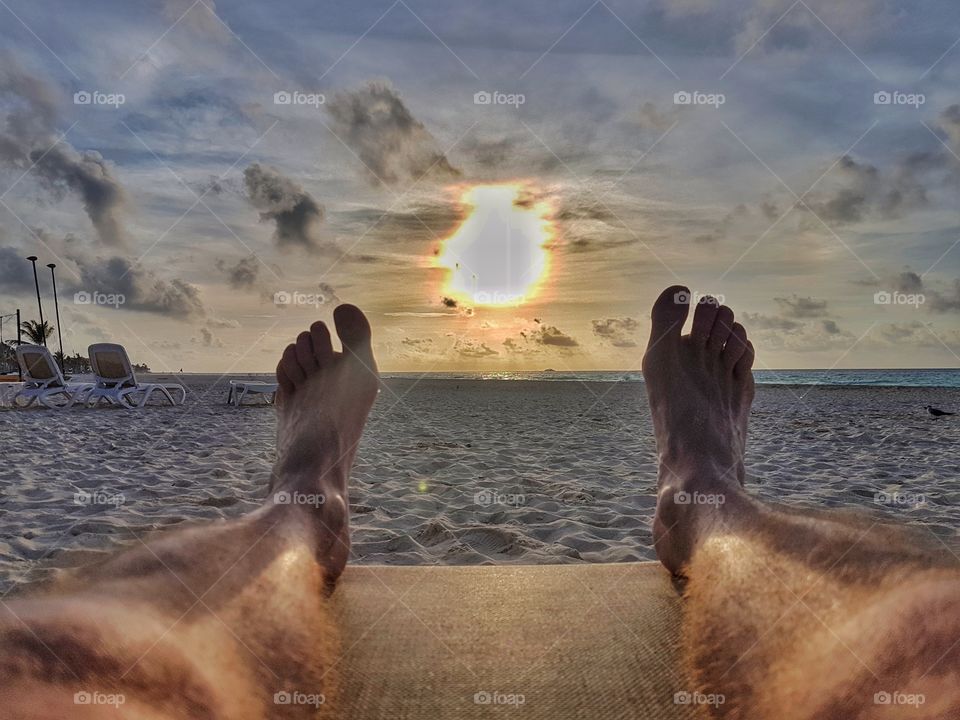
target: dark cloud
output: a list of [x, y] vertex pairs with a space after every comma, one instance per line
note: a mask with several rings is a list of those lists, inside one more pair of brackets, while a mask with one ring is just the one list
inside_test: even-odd
[[229, 266], [222, 260], [217, 262], [217, 267], [227, 275], [228, 284], [235, 289], [250, 289], [257, 285], [261, 265], [259, 260], [253, 255], [240, 259], [235, 265]]
[[927, 184], [931, 173], [948, 170], [948, 157], [945, 150], [934, 152], [917, 152], [901, 157], [884, 174], [874, 165], [859, 162], [847, 155], [841, 156], [835, 171], [834, 189], [803, 203], [825, 222], [840, 224], [860, 222], [872, 212], [886, 219], [901, 217], [904, 213], [926, 206], [928, 202]]
[[899, 292], [910, 294], [920, 293], [923, 289], [923, 281], [921, 276], [914, 272], [910, 271], [903, 271], [895, 278], [894, 288]]
[[399, 96], [388, 83], [372, 82], [358, 90], [340, 93], [325, 105], [334, 122], [334, 130], [361, 160], [374, 183], [393, 184], [412, 179], [417, 179], [427, 174], [443, 179], [457, 177], [461, 174], [438, 148], [435, 140], [423, 124], [414, 117]]
[[22, 291], [32, 291], [34, 287], [31, 264], [25, 258], [26, 254], [18, 249], [7, 246], [0, 246], [0, 293], [16, 294]]
[[591, 320], [594, 334], [616, 347], [637, 347], [636, 334], [640, 326], [636, 319], [629, 317]]
[[773, 300], [780, 306], [782, 314], [788, 317], [795, 318], [815, 318], [827, 316], [827, 301], [823, 300], [818, 300], [811, 297], [799, 297], [795, 295], [789, 298], [778, 297]]
[[95, 151], [79, 152], [63, 139], [58, 139], [56, 131], [57, 117], [56, 94], [44, 81], [27, 73], [10, 56], [1, 56], [0, 61], [0, 99], [4, 104], [6, 112], [0, 132], [0, 163], [26, 170], [32, 167], [32, 174], [59, 199], [69, 192], [79, 197], [100, 241], [110, 246], [124, 246], [126, 242], [121, 216], [126, 204], [125, 194], [107, 162]]
[[529, 336], [532, 341], [547, 346], [552, 346], [565, 348], [576, 347], [579, 345], [578, 341], [563, 332], [554, 326], [541, 325], [533, 332]]
[[112, 175], [109, 166], [98, 152], [90, 151], [79, 153], [68, 146], [59, 145], [51, 149], [35, 149], [30, 152], [30, 159], [35, 165], [34, 172], [54, 194], [62, 195], [69, 191], [75, 193], [82, 201], [86, 212], [103, 243], [113, 246], [124, 246], [126, 242], [120, 216], [126, 203], [123, 189]]
[[295, 247], [311, 252], [319, 252], [324, 249], [320, 234], [320, 228], [324, 215], [324, 210], [304, 189], [275, 169], [253, 163], [244, 170], [244, 180], [249, 202], [259, 211], [261, 220], [275, 222], [274, 240], [281, 249]]
[[198, 290], [195, 286], [177, 278], [166, 280], [122, 257], [98, 258], [72, 257], [80, 274], [80, 280], [71, 279], [67, 286], [67, 292], [71, 294], [81, 291], [124, 295], [123, 309], [146, 312], [182, 319], [205, 316], [206, 312]]
[[324, 297], [328, 304], [338, 304], [342, 301], [335, 289], [331, 284], [324, 282], [320, 282], [317, 287], [320, 292]]

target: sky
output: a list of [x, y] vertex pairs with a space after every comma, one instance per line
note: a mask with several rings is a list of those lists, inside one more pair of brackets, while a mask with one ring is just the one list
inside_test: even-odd
[[56, 263], [64, 350], [83, 353], [90, 342], [116, 341], [153, 370], [231, 373], [271, 371], [285, 345], [315, 319], [330, 319], [338, 302], [354, 302], [370, 315], [382, 371], [638, 370], [649, 327], [649, 305], [663, 287], [679, 283], [732, 305], [754, 340], [759, 368], [951, 367], [960, 364], [960, 18], [951, 2], [788, 0], [650, 0], [283, 2], [157, 0], [138, 2], [1, 0], [0, 13], [0, 315], [21, 308], [25, 319], [37, 319], [30, 255], [38, 255], [45, 317], [54, 315], [48, 263]]

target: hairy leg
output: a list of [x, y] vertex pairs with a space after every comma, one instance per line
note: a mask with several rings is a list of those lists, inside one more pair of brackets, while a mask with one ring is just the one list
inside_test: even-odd
[[345, 565], [349, 548], [347, 479], [364, 423], [379, 387], [367, 320], [357, 308], [341, 305], [334, 316], [344, 352], [334, 352], [328, 328], [319, 321], [287, 348], [278, 367], [278, 457], [267, 502], [257, 511], [239, 519], [162, 534], [44, 592], [0, 605], [0, 703], [5, 718], [118, 717], [157, 718], [217, 718], [314, 717], [332, 714], [338, 637], [328, 613], [326, 596]]
[[690, 335], [680, 335], [689, 311], [689, 293], [682, 286], [667, 289], [654, 304], [652, 334], [643, 365], [657, 440], [660, 467], [654, 535], [658, 556], [668, 569], [687, 578], [684, 625], [685, 654], [705, 713], [728, 718], [960, 718], [960, 565], [953, 556], [936, 551], [911, 531], [852, 514], [794, 509], [758, 502], [743, 489], [743, 459], [749, 410], [753, 397], [753, 347], [730, 309], [707, 300], [697, 304]]

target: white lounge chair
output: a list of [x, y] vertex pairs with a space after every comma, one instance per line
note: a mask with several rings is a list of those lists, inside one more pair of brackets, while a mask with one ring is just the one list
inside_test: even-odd
[[[24, 379], [24, 385], [11, 400], [14, 407], [28, 407], [36, 401], [46, 407], [58, 409], [71, 406], [78, 400], [84, 397], [93, 387], [92, 383], [73, 383], [66, 381], [59, 367], [48, 348], [37, 345], [22, 344], [16, 347], [16, 354]], [[56, 403], [52, 400], [58, 397], [66, 402]], [[21, 398], [28, 400], [24, 405], [19, 402]]]
[[227, 404], [232, 404], [238, 407], [242, 404], [243, 400], [246, 395], [261, 394], [265, 396], [265, 400], [267, 404], [271, 404], [275, 401], [276, 393], [278, 389], [278, 383], [273, 383], [258, 381], [236, 380], [229, 381], [229, 388], [227, 400]]
[[[85, 401], [88, 406], [94, 406], [104, 399], [111, 403], [128, 408], [142, 408], [155, 392], [159, 393], [173, 405], [184, 404], [187, 389], [179, 383], [142, 383], [138, 382], [126, 351], [122, 345], [110, 343], [97, 343], [89, 346], [88, 351], [89, 358], [96, 382], [86, 395]], [[138, 393], [142, 394], [138, 402], [132, 397]], [[175, 391], [180, 393], [178, 401], [174, 397]]]

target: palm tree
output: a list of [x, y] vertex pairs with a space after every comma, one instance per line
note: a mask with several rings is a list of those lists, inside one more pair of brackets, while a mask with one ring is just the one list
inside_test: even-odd
[[45, 319], [42, 324], [36, 321], [32, 321], [28, 320], [21, 323], [21, 328], [28, 339], [35, 344], [40, 345], [44, 345], [47, 338], [51, 337], [54, 329]]

